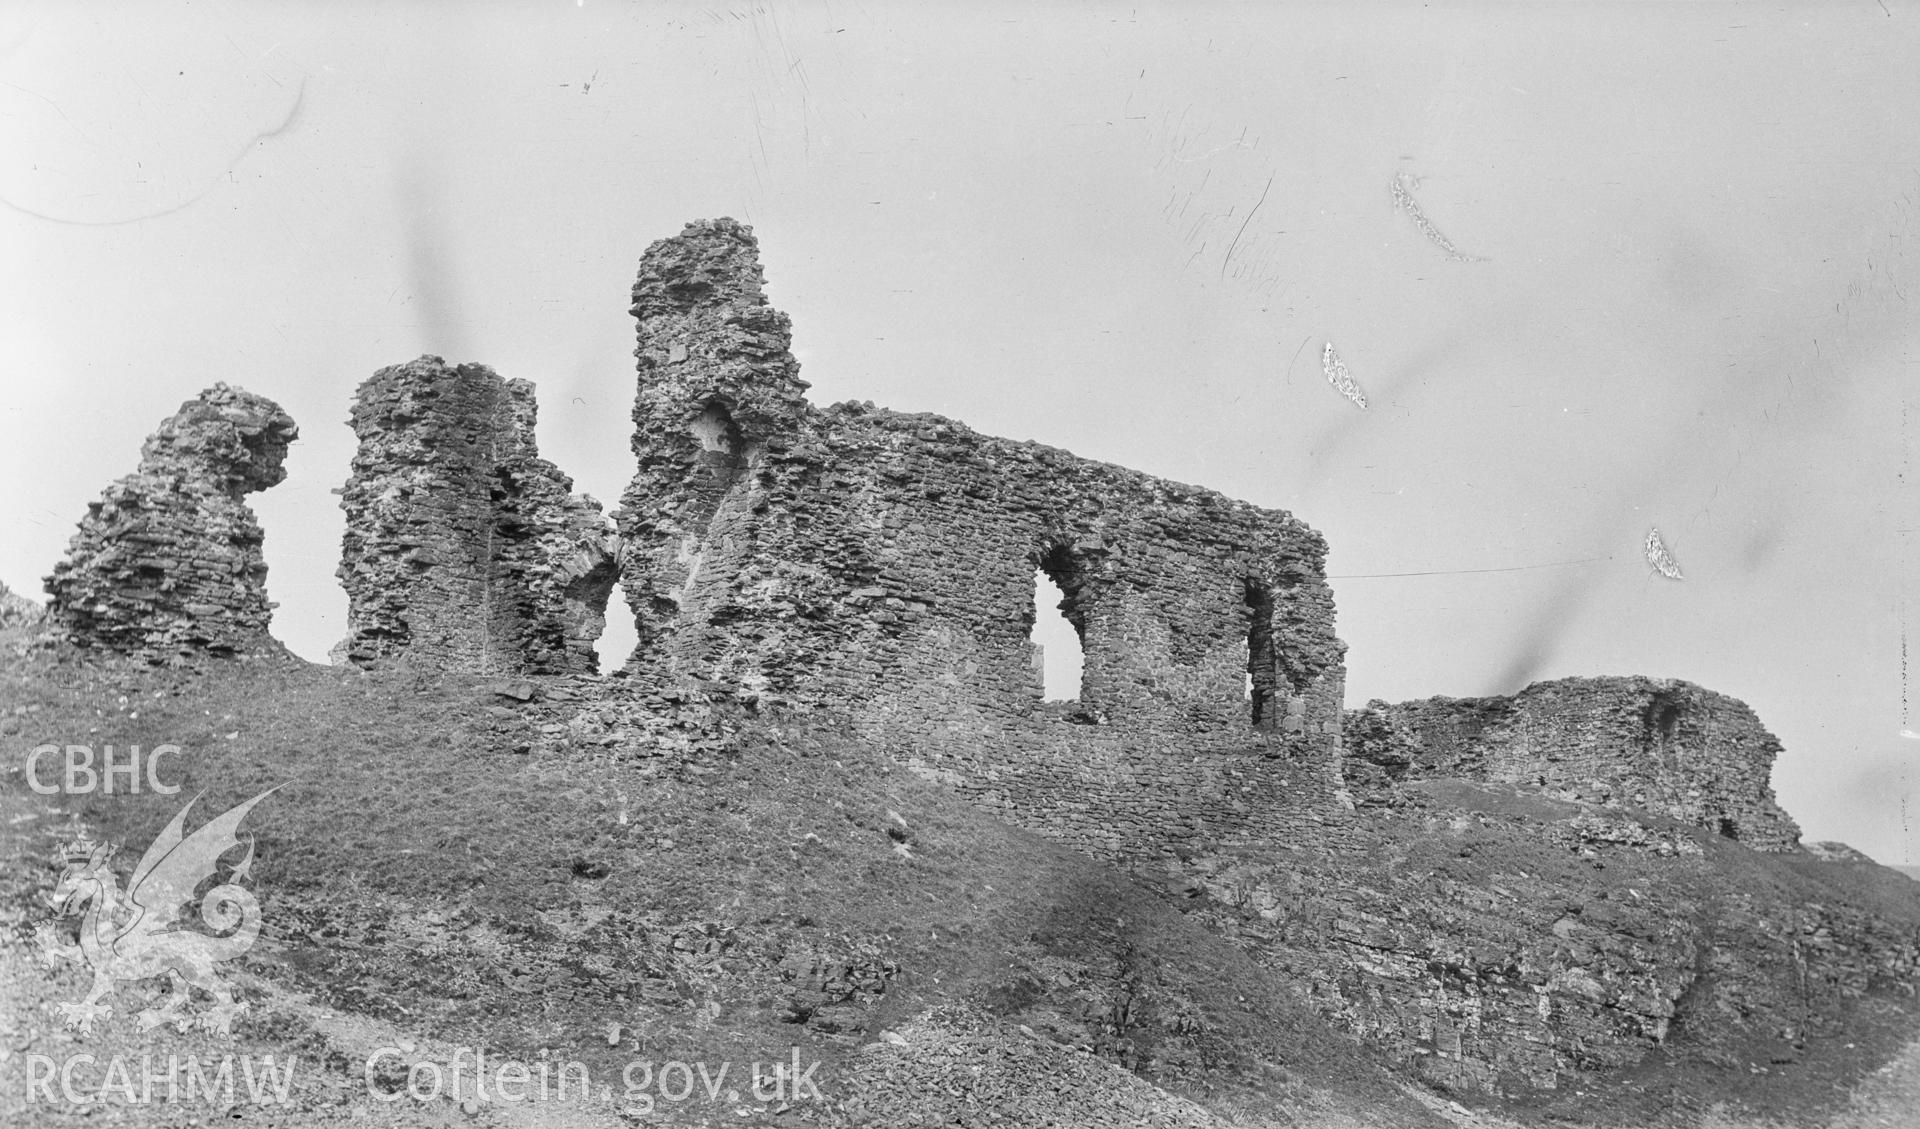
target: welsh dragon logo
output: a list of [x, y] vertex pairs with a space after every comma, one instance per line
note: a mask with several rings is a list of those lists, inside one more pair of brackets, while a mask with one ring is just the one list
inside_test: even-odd
[[[163, 1002], [139, 1012], [138, 1023], [143, 1030], [170, 1023], [183, 1032], [197, 1025], [230, 1038], [232, 1021], [249, 1009], [215, 973], [215, 965], [243, 954], [253, 945], [260, 931], [260, 911], [254, 894], [239, 884], [249, 876], [254, 854], [250, 836], [243, 859], [198, 900], [199, 918], [211, 933], [189, 928], [186, 911], [198, 886], [217, 876], [222, 855], [241, 845], [235, 832], [249, 811], [275, 789], [270, 789], [210, 820], [189, 835], [184, 834], [185, 817], [199, 797], [189, 801], [153, 841], [134, 870], [124, 899], [110, 862], [118, 846], [83, 839], [68, 846], [63, 853], [65, 868], [49, 902], [61, 916], [83, 914], [77, 946], [44, 941], [50, 956], [92, 967], [94, 983], [84, 1001], [60, 1004], [58, 1010], [68, 1026], [90, 1035], [93, 1023], [112, 1011], [101, 999], [114, 991], [116, 982], [167, 976], [171, 990]], [[198, 1018], [188, 1012], [193, 987], [213, 997], [215, 1004]]]

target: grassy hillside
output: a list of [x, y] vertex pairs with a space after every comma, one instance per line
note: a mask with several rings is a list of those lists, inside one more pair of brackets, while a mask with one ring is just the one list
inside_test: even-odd
[[[483, 681], [363, 675], [291, 661], [231, 664], [201, 675], [30, 661], [5, 672], [3, 794], [10, 824], [5, 892], [17, 946], [43, 925], [61, 843], [80, 830], [127, 845], [121, 871], [196, 792], [195, 822], [278, 785], [246, 821], [258, 840], [253, 876], [265, 919], [262, 942], [243, 961], [248, 972], [331, 1011], [369, 1018], [429, 1042], [483, 1046], [498, 1059], [580, 1061], [609, 1078], [634, 1059], [731, 1062], [818, 1059], [820, 1088], [838, 1105], [868, 1056], [903, 1053], [881, 1033], [915, 1024], [932, 1006], [958, 1007], [1001, 1036], [1132, 1075], [1245, 1124], [1431, 1125], [1432, 1117], [1356, 1044], [1309, 1012], [1275, 975], [1123, 874], [992, 819], [874, 756], [843, 735], [629, 691], [619, 679], [547, 682], [525, 703]], [[21, 773], [26, 751], [44, 742], [182, 747], [160, 770], [179, 795], [35, 796]], [[952, 1097], [930, 1083], [926, 1093], [892, 1097], [885, 1119]], [[356, 1062], [336, 1061], [334, 1093], [351, 1093]], [[244, 1039], [276, 1034], [256, 1014], [235, 1028]], [[665, 1111], [686, 1121], [708, 1116], [692, 1107]], [[697, 717], [681, 730], [657, 718]], [[316, 1034], [286, 1029], [295, 1046]]]
[[[1413, 1126], [1814, 1126], [1842, 1114], [1846, 1090], [1896, 1054], [1914, 1031], [1912, 987], [1862, 977], [1796, 980], [1786, 928], [1871, 927], [1893, 947], [1920, 940], [1920, 887], [1871, 864], [1767, 857], [1654, 818], [1605, 817], [1521, 791], [1430, 782], [1358, 813], [1327, 842], [1240, 849], [1183, 861], [1186, 877], [1120, 871], [990, 817], [819, 720], [758, 716], [696, 694], [589, 677], [509, 683], [323, 668], [287, 658], [166, 672], [34, 656], [0, 662], [0, 985], [11, 998], [0, 1114], [39, 1123], [187, 1124], [206, 1108], [22, 1105], [26, 1056], [226, 1050], [215, 1036], [138, 1030], [134, 1018], [160, 983], [122, 986], [113, 1018], [91, 1037], [64, 1031], [52, 1008], [85, 992], [84, 968], [42, 966], [38, 949], [76, 928], [47, 908], [64, 844], [82, 832], [125, 844], [119, 874], [196, 793], [192, 825], [273, 787], [244, 825], [257, 839], [251, 882], [264, 912], [261, 942], [228, 968], [254, 1008], [234, 1025], [240, 1051], [300, 1056], [304, 1072], [291, 1107], [235, 1107], [252, 1124], [321, 1125], [349, 1115], [389, 1124], [959, 1124]], [[1456, 1089], [1444, 1043], [1495, 1034], [1445, 1026], [1420, 991], [1477, 1007], [1568, 961], [1660, 980], [1677, 952], [1706, 972], [1673, 1003], [1671, 1030], [1652, 1054], [1623, 1068], [1598, 1053], [1575, 1085], [1500, 1099]], [[460, 1046], [483, 1048], [492, 1062], [580, 1063], [614, 1087], [569, 1105], [371, 1099], [362, 1067], [378, 1046], [402, 1047], [373, 1073], [377, 1097], [403, 1091], [409, 1062], [449, 1063]], [[631, 1063], [748, 1063], [813, 1062], [823, 1101], [762, 1101], [723, 1090], [641, 1108], [618, 1082]], [[180, 746], [159, 771], [179, 794], [38, 795], [22, 769], [39, 744]], [[1647, 846], [1693, 841], [1677, 861]], [[1373, 1023], [1366, 1046], [1348, 1031]]]

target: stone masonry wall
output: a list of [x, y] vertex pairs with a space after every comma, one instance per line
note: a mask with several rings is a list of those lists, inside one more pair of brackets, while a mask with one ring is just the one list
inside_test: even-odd
[[595, 643], [604, 625], [605, 606], [617, 577], [617, 543], [596, 501], [571, 494], [572, 481], [536, 452], [534, 386], [526, 380], [507, 380], [481, 365], [451, 365], [437, 357], [382, 369], [360, 386], [350, 419], [360, 442], [341, 500], [348, 519], [339, 574], [349, 596], [349, 635], [335, 653], [360, 664], [402, 655], [436, 668], [478, 673], [575, 673], [596, 669]]
[[[789, 349], [789, 320], [766, 305], [755, 240], [744, 224], [702, 221], [647, 250], [633, 294], [639, 332], [635, 451], [641, 466], [615, 517], [628, 552], [623, 581], [640, 630], [633, 667], [712, 679], [752, 699], [843, 711], [901, 757], [1055, 835], [1107, 854], [1164, 849], [1171, 828], [1234, 822], [1224, 769], [1250, 774], [1271, 759], [1323, 765], [1319, 794], [1331, 803], [1340, 739], [1343, 647], [1334, 634], [1322, 538], [1294, 517], [1036, 444], [991, 438], [940, 416], [893, 413], [857, 403], [812, 409]], [[1082, 637], [1085, 665], [1080, 700], [1063, 708], [1043, 704], [1030, 638], [1036, 569], [1048, 573], [1067, 597], [1061, 609]]]
[[1386, 780], [1455, 777], [1544, 787], [1550, 794], [1590, 802], [1638, 807], [1669, 815], [1764, 850], [1791, 850], [1798, 842], [1799, 828], [1777, 804], [1770, 783], [1771, 767], [1782, 746], [1743, 702], [1684, 681], [1638, 677], [1574, 678], [1533, 684], [1516, 696], [1470, 699], [1436, 698], [1390, 705], [1376, 701], [1348, 716], [1348, 777], [1361, 792]]
[[66, 557], [46, 580], [48, 625], [55, 640], [85, 648], [99, 648], [155, 662], [201, 654], [232, 655], [276, 647], [268, 633], [272, 605], [266, 597], [262, 530], [242, 497], [284, 480], [283, 459], [299, 428], [272, 400], [220, 383], [186, 403], [145, 441], [138, 469], [109, 486], [80, 523]]

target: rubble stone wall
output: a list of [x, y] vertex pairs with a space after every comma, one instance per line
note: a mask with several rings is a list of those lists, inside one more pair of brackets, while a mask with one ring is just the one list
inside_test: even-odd
[[[632, 666], [709, 679], [756, 699], [846, 711], [866, 734], [973, 793], [990, 796], [1017, 819], [1100, 851], [1146, 848], [1164, 827], [1209, 818], [1195, 755], [1303, 759], [1326, 765], [1325, 794], [1334, 791], [1343, 676], [1321, 536], [1290, 515], [1035, 444], [988, 437], [941, 416], [888, 412], [863, 403], [811, 408], [789, 347], [789, 319], [766, 305], [756, 243], [746, 226], [720, 219], [696, 224], [647, 250], [633, 294], [639, 330], [635, 449], [640, 468], [615, 517], [628, 552], [623, 580], [640, 635]], [[1031, 640], [1036, 570], [1050, 575], [1066, 596], [1061, 610], [1081, 636], [1085, 665], [1079, 700], [1061, 708], [1044, 703]]]
[[272, 604], [266, 597], [262, 531], [243, 495], [276, 485], [285, 478], [283, 460], [299, 429], [277, 403], [220, 382], [186, 403], [145, 441], [138, 469], [110, 485], [89, 508], [70, 544], [68, 555], [46, 580], [48, 627], [55, 640], [158, 662], [205, 654], [245, 654], [276, 647], [269, 635]]
[[617, 543], [597, 502], [571, 494], [572, 481], [536, 452], [534, 386], [526, 380], [505, 380], [487, 367], [427, 357], [381, 370], [360, 386], [350, 418], [360, 443], [341, 499], [348, 519], [339, 574], [349, 598], [349, 634], [337, 653], [360, 665], [401, 655], [434, 668], [477, 673], [575, 673], [596, 669], [595, 643], [604, 625], [604, 610], [617, 576]]
[[1781, 745], [1746, 704], [1685, 681], [1639, 677], [1567, 678], [1534, 684], [1512, 697], [1458, 699], [1441, 697], [1392, 705], [1376, 701], [1349, 716], [1348, 778], [1362, 791], [1387, 779], [1454, 777], [1536, 786], [1568, 799], [1646, 809], [1678, 818], [1763, 850], [1791, 850], [1798, 844], [1799, 827], [1777, 804], [1769, 778]]

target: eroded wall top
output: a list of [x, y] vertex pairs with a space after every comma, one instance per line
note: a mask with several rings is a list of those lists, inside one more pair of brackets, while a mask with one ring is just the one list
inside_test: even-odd
[[172, 660], [200, 653], [233, 654], [277, 647], [268, 636], [272, 605], [266, 598], [262, 531], [242, 496], [277, 484], [285, 478], [284, 458], [299, 429], [277, 403], [221, 382], [186, 403], [145, 441], [138, 469], [109, 486], [82, 521], [65, 558], [47, 579], [49, 628], [55, 639], [82, 647], [96, 647], [152, 661]]

